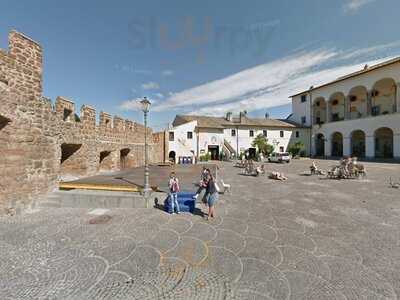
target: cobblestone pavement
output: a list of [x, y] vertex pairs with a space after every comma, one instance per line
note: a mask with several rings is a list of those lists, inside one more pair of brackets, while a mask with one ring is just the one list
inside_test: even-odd
[[[389, 176], [400, 177], [400, 165], [367, 163], [368, 178], [363, 180], [330, 180], [302, 174], [310, 164], [309, 160], [283, 164], [266, 164], [267, 171], [277, 170], [285, 172], [290, 179], [285, 182], [272, 181], [266, 177], [250, 177], [239, 175], [240, 170], [227, 163], [220, 165], [225, 182], [232, 184], [233, 194], [221, 197], [217, 207], [217, 218], [206, 222], [201, 216], [185, 214], [169, 215], [157, 209], [114, 209], [106, 211], [100, 216], [87, 209], [43, 209], [19, 216], [0, 218], [0, 299], [396, 299], [400, 294], [400, 191], [388, 187]], [[320, 161], [322, 168], [331, 165], [333, 161]]]

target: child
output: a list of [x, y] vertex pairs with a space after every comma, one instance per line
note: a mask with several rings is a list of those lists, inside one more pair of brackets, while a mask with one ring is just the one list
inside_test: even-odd
[[215, 216], [215, 204], [218, 199], [218, 193], [215, 182], [214, 178], [210, 172], [209, 177], [209, 179], [207, 183], [206, 193], [208, 194], [208, 202], [207, 200], [208, 208], [208, 215], [207, 220], [210, 218], [214, 218]]
[[178, 198], [178, 193], [180, 190], [178, 177], [177, 179], [175, 172], [171, 172], [169, 181], [170, 199], [171, 207], [171, 211], [172, 215], [175, 211], [175, 207], [176, 209], [176, 213], [179, 214], [180, 212], [180, 210], [177, 198]]

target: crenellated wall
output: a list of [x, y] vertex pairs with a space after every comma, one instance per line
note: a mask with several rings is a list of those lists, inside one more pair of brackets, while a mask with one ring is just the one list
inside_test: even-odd
[[[59, 180], [69, 179], [96, 174], [103, 171], [118, 170], [142, 165], [144, 161], [144, 139], [145, 129], [143, 125], [100, 111], [99, 124], [96, 123], [96, 110], [84, 104], [78, 113], [73, 101], [64, 97], [57, 97], [54, 104], [48, 99], [42, 96], [42, 48], [38, 43], [20, 33], [13, 31], [9, 35], [9, 51], [0, 50], [0, 211], [12, 207], [27, 207], [40, 197], [56, 187]], [[150, 144], [150, 162], [164, 162], [167, 151], [164, 132], [155, 134], [148, 128]]]

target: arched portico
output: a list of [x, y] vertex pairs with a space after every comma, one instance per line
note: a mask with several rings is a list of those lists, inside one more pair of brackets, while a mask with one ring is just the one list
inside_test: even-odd
[[341, 92], [337, 92], [333, 94], [332, 94], [329, 99], [328, 106], [329, 117], [328, 117], [330, 122], [334, 122], [344, 120], [345, 118], [345, 95]]
[[393, 158], [393, 130], [389, 128], [385, 127], [376, 130], [374, 134], [375, 142], [375, 157], [378, 158]]
[[356, 119], [366, 117], [368, 113], [368, 92], [366, 87], [362, 86], [356, 86], [351, 89], [348, 96], [348, 117], [351, 119]]
[[316, 98], [313, 105], [313, 124], [323, 124], [327, 122], [327, 105], [325, 99], [322, 97], [318, 97], [320, 98]]
[[351, 133], [351, 156], [354, 156], [362, 158], [365, 157], [366, 149], [366, 136], [363, 130], [356, 130]]
[[336, 132], [332, 134], [331, 139], [331, 156], [336, 157], [342, 157], [343, 155], [343, 137], [342, 133], [338, 132]]
[[396, 112], [396, 106], [397, 98], [396, 100], [397, 90], [397, 86], [395, 81], [391, 78], [385, 78], [380, 80], [375, 83], [371, 92], [371, 114], [374, 116], [390, 114]]
[[315, 156], [325, 156], [325, 138], [323, 134], [321, 133], [320, 133], [316, 135], [315, 140]]

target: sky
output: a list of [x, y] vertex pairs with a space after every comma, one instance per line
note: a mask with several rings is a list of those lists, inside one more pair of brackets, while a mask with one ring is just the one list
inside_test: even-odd
[[185, 1], [181, 0], [113, 0], [62, 1], [46, 0], [1, 0], [0, 21], [0, 48], [8, 48], [8, 32], [14, 28], [42, 44], [44, 51], [44, 95], [54, 101], [57, 96], [65, 96], [75, 102], [77, 112], [84, 103], [95, 107], [98, 112], [103, 111], [142, 122], [143, 117], [137, 102], [146, 95], [152, 103], [149, 119], [151, 126], [158, 130], [165, 128], [172, 122], [176, 114], [196, 114], [221, 116], [230, 111], [236, 113], [245, 109], [250, 116], [261, 117], [266, 113], [275, 118], [286, 118], [291, 112], [290, 95], [329, 81], [362, 68], [366, 64], [372, 64], [400, 55], [399, 17], [400, 1], [396, 0], [220, 0]]

